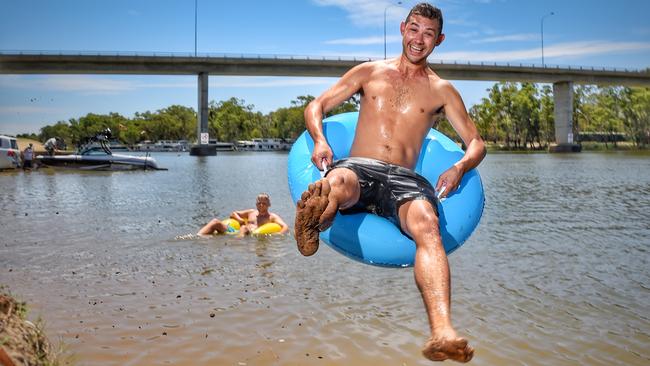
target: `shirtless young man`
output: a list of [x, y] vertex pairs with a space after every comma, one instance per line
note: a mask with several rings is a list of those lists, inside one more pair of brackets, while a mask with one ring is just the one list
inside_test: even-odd
[[[256, 228], [267, 223], [276, 223], [282, 227], [280, 233], [283, 234], [289, 230], [288, 225], [284, 222], [280, 216], [269, 211], [271, 204], [269, 194], [262, 193], [257, 196], [256, 203], [256, 209], [249, 209], [231, 212], [230, 218], [238, 221], [240, 225], [239, 236], [251, 234]], [[228, 227], [218, 219], [213, 219], [198, 232], [198, 235], [210, 235], [215, 232], [223, 233], [228, 231]]]
[[[306, 126], [314, 142], [312, 161], [321, 170], [323, 161], [331, 168], [324, 179], [310, 185], [298, 202], [295, 224], [295, 234], [299, 251], [307, 257], [318, 250], [319, 232], [331, 226], [337, 210], [362, 208], [379, 214], [389, 219], [414, 239], [416, 246], [414, 274], [426, 308], [431, 334], [422, 351], [426, 358], [437, 361], [448, 359], [464, 362], [470, 361], [474, 352], [465, 339], [459, 337], [451, 324], [450, 311], [450, 273], [446, 254], [441, 239], [434, 188], [423, 178], [413, 172], [426, 134], [443, 112], [467, 147], [464, 157], [440, 176], [435, 187], [437, 192], [446, 186], [441, 198], [457, 188], [464, 173], [475, 167], [482, 161], [486, 152], [483, 141], [468, 115], [460, 95], [449, 82], [440, 78], [427, 64], [427, 58], [444, 39], [440, 10], [425, 2], [415, 6], [400, 26], [403, 50], [401, 56], [393, 59], [363, 63], [351, 69], [333, 86], [309, 104], [305, 111]], [[357, 128], [349, 158], [332, 162], [333, 154], [323, 134], [322, 119], [324, 114], [356, 93], [361, 93], [361, 105]]]

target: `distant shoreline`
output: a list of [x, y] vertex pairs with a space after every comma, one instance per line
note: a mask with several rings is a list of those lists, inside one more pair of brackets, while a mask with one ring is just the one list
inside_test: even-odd
[[[636, 147], [630, 142], [618, 142], [616, 147], [610, 142], [606, 147], [605, 143], [597, 142], [584, 142], [580, 144], [583, 152], [646, 152], [650, 153], [650, 147], [646, 148], [640, 148]], [[486, 142], [486, 147], [489, 152], [510, 153], [549, 153], [548, 148], [538, 149], [507, 148], [503, 144]]]

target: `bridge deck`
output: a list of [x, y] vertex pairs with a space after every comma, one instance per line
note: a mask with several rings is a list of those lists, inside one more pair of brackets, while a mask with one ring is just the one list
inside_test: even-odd
[[[0, 74], [112, 74], [195, 75], [205, 72], [212, 75], [338, 77], [352, 67], [369, 59], [347, 59], [276, 56], [226, 55], [221, 56], [121, 55], [19, 54], [0, 53]], [[580, 67], [541, 66], [487, 63], [449, 63], [437, 62], [429, 64], [442, 78], [453, 80], [535, 82], [552, 83], [569, 81], [580, 84], [642, 86], [650, 86], [650, 71], [603, 69]]]

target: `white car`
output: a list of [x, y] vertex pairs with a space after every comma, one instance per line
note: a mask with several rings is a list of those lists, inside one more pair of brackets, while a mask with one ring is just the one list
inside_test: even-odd
[[3, 135], [0, 135], [0, 170], [5, 169], [12, 169], [16, 168], [20, 166], [20, 150], [19, 150], [16, 138]]

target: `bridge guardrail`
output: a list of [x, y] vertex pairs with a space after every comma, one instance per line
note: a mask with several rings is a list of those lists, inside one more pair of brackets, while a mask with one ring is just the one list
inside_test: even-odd
[[[0, 55], [67, 56], [123, 56], [146, 57], [221, 58], [262, 59], [293, 60], [349, 61], [362, 62], [382, 59], [365, 56], [319, 56], [276, 54], [217, 53], [199, 53], [195, 54], [191, 52], [153, 52], [131, 51], [64, 51], [42, 50], [0, 50]], [[430, 59], [429, 63], [433, 64], [483, 66], [532, 68], [541, 69], [558, 69], [588, 71], [604, 71], [638, 73], [650, 73], [650, 68], [646, 69], [641, 69], [576, 65], [567, 65], [549, 64], [541, 65], [532, 63], [510, 62], [466, 61], [456, 60]]]

